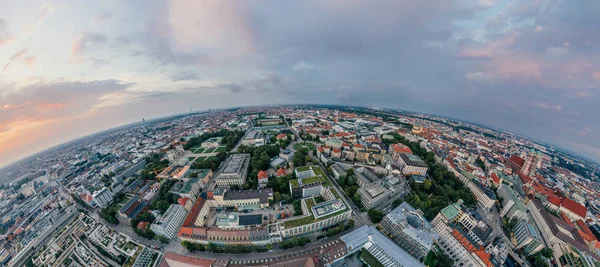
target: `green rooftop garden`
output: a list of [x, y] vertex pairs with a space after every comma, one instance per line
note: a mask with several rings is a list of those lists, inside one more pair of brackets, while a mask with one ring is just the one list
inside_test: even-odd
[[[327, 181], [323, 176], [312, 176], [314, 177], [310, 177], [302, 179], [303, 184], [311, 184], [319, 182], [321, 182], [325, 185]], [[296, 179], [292, 180], [290, 180], [292, 187], [298, 187], [299, 185], [298, 180]]]
[[[317, 219], [312, 215], [307, 216], [300, 218], [284, 222], [284, 225], [286, 229], [297, 227], [303, 225], [325, 220], [336, 216], [348, 211], [348, 210], [347, 206], [345, 209], [339, 211], [323, 217]], [[314, 206], [314, 201], [313, 204]]]
[[308, 210], [311, 210], [312, 206], [316, 203], [315, 202], [312, 198], [309, 198], [305, 200]]

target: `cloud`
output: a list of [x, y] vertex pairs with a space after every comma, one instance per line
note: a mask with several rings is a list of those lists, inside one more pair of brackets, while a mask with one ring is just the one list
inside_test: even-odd
[[184, 81], [196, 80], [200, 79], [200, 75], [197, 73], [193, 71], [182, 71], [171, 75], [171, 79], [173, 82]]
[[72, 42], [71, 47], [71, 57], [69, 60], [70, 63], [81, 63], [85, 61], [84, 55], [88, 52], [90, 48], [96, 45], [100, 45], [106, 43], [107, 37], [103, 35], [95, 33], [83, 33], [75, 36]]
[[215, 0], [200, 1], [184, 0], [174, 0], [169, 2], [168, 9], [168, 17], [170, 29], [177, 50], [184, 51], [192, 51], [198, 48], [205, 48], [218, 49], [224, 51], [229, 54], [244, 56], [254, 51], [254, 34], [247, 17], [241, 10], [241, 5], [235, 4], [230, 2]]
[[551, 110], [559, 112], [560, 111], [563, 109], [562, 105], [558, 104], [550, 104], [540, 101], [534, 101], [533, 104], [533, 106], [548, 110]]
[[113, 13], [111, 12], [105, 12], [100, 15], [93, 18], [92, 17], [92, 22], [96, 24], [101, 24], [108, 21], [113, 18]]
[[8, 68], [8, 67], [16, 61], [20, 61], [30, 66], [36, 63], [37, 59], [37, 57], [33, 56], [27, 57], [23, 57], [28, 53], [29, 49], [30, 48], [25, 48], [12, 55], [2, 69], [1, 73], [4, 73]]
[[1, 18], [0, 19], [0, 46], [4, 45], [10, 42], [14, 39], [14, 37], [11, 32], [7, 29], [7, 23], [5, 19]]
[[307, 63], [304, 61], [300, 61], [298, 62], [292, 66], [292, 69], [297, 71], [308, 70], [312, 70], [318, 67], [314, 64], [311, 64]]
[[9, 130], [13, 127], [28, 123], [53, 119], [66, 119], [83, 114], [89, 111], [92, 107], [101, 102], [99, 98], [107, 94], [122, 91], [132, 85], [115, 80], [98, 80], [100, 81], [75, 82], [38, 83], [14, 90], [13, 93], [0, 98], [0, 102], [3, 112], [0, 112], [0, 125], [4, 125], [4, 130]]
[[480, 82], [487, 83], [492, 82], [495, 80], [495, 76], [492, 74], [481, 72], [470, 72], [465, 75], [465, 76], [468, 80], [476, 82]]

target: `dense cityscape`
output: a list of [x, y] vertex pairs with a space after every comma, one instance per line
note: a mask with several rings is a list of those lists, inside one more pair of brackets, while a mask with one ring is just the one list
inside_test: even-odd
[[388, 109], [345, 106], [307, 105], [274, 105], [196, 112], [135, 123], [81, 138], [34, 155], [0, 169], [0, 266], [372, 266], [600, 266], [600, 186], [600, 166], [569, 151], [513, 133], [450, 118]]

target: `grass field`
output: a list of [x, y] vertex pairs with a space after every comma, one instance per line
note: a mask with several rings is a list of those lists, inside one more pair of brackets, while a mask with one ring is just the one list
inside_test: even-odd
[[316, 145], [312, 143], [306, 143], [306, 146], [301, 142], [293, 144], [293, 148], [296, 150], [298, 150], [305, 147], [309, 149], [309, 150], [313, 150], [316, 149]]
[[188, 157], [188, 160], [192, 162], [195, 160], [195, 157]]
[[189, 149], [189, 151], [194, 152], [196, 150], [202, 148], [199, 146], [197, 147], [193, 147]]
[[203, 148], [199, 148], [195, 150], [193, 150], [195, 151], [192, 153], [197, 154], [203, 153], [205, 149]]
[[213, 153], [214, 150], [218, 148], [209, 148], [207, 149], [202, 153]]
[[212, 152], [219, 153], [217, 152], [222, 152], [226, 151], [227, 147], [223, 146], [221, 146], [217, 148]]
[[196, 158], [195, 162], [201, 162], [205, 160], [207, 158], [205, 157], [199, 157], [197, 158]]
[[216, 159], [216, 156], [210, 156], [205, 159], [207, 160]]

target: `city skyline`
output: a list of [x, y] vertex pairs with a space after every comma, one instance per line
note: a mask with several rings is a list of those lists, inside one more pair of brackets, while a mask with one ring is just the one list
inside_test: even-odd
[[0, 133], [0, 167], [48, 148], [95, 132], [146, 119], [184, 113], [188, 111], [253, 105], [306, 103], [374, 106], [434, 114], [482, 124], [532, 137], [600, 162], [600, 122], [597, 118], [600, 80], [598, 37], [594, 33], [599, 5], [593, 1], [581, 1], [575, 5], [568, 3], [482, 0], [476, 1], [362, 3], [358, 1], [283, 3], [230, 3], [219, 1], [144, 1], [88, 3], [65, 1], [36, 1], [0, 3], [0, 9], [9, 11], [0, 15]]

